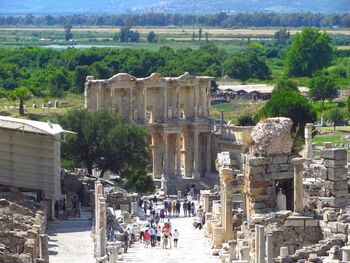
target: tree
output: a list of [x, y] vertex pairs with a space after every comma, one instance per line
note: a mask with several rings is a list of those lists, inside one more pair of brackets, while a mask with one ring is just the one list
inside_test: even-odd
[[256, 124], [253, 119], [252, 116], [248, 115], [242, 115], [244, 116], [240, 116], [237, 120], [238, 125], [241, 126], [252, 126], [256, 125]]
[[278, 92], [274, 93], [271, 98], [260, 111], [256, 119], [271, 117], [288, 117], [292, 119], [293, 123], [293, 129], [297, 134], [302, 135], [304, 131], [305, 124], [316, 121], [316, 114], [311, 105], [306, 99], [305, 97], [298, 92], [294, 91], [285, 90]]
[[72, 39], [73, 37], [73, 35], [71, 31], [72, 27], [72, 25], [67, 23], [64, 26], [64, 28], [65, 40], [68, 41]]
[[285, 28], [280, 30], [274, 33], [274, 39], [277, 45], [284, 46], [290, 44], [291, 40], [291, 35], [289, 31], [288, 32]]
[[331, 77], [323, 74], [315, 77], [311, 80], [311, 82], [309, 94], [310, 97], [316, 100], [320, 100], [322, 103], [322, 109], [324, 109], [324, 101], [327, 99], [331, 100], [337, 97], [338, 95], [338, 89], [336, 85], [335, 80]]
[[336, 128], [337, 123], [338, 123], [344, 120], [344, 116], [343, 115], [339, 110], [338, 108], [334, 108], [336, 109], [332, 109], [329, 113], [327, 117], [327, 119], [332, 121], [333, 123], [334, 131]]
[[79, 109], [70, 111], [64, 116], [60, 117], [59, 122], [65, 129], [76, 132], [76, 135], [67, 135], [66, 141], [62, 146], [62, 159], [68, 160], [72, 160], [76, 166], [82, 165], [87, 168], [88, 172], [92, 175], [92, 170], [95, 168], [100, 170], [100, 177], [103, 177], [105, 171], [109, 170], [124, 178], [132, 177], [134, 181], [142, 183], [149, 178], [138, 179], [139, 175], [144, 177], [148, 160], [147, 132], [144, 128], [129, 123], [122, 117], [104, 110], [91, 113], [86, 110]]
[[120, 30], [119, 34], [117, 35], [115, 39], [117, 39], [122, 42], [138, 42], [140, 37], [140, 34], [136, 31], [132, 31], [130, 27], [122, 27]]
[[297, 83], [292, 80], [291, 80], [287, 78], [283, 78], [279, 80], [273, 90], [272, 93], [274, 93], [282, 91], [295, 91], [299, 92], [298, 88]]
[[9, 92], [9, 98], [12, 100], [19, 100], [19, 114], [22, 116], [24, 116], [24, 102], [32, 97], [32, 92], [31, 94], [30, 90], [25, 87], [19, 87]]
[[147, 35], [147, 42], [152, 43], [156, 43], [157, 41], [157, 36], [154, 31], [150, 31]]
[[202, 28], [199, 28], [198, 34], [198, 38], [200, 42], [201, 41], [202, 35]]
[[290, 76], [310, 76], [318, 70], [322, 69], [330, 64], [333, 52], [333, 49], [331, 45], [331, 39], [327, 32], [321, 32], [317, 29], [313, 28], [304, 28], [301, 32], [296, 34], [293, 39], [291, 47], [288, 49], [286, 59], [285, 69], [286, 73]]

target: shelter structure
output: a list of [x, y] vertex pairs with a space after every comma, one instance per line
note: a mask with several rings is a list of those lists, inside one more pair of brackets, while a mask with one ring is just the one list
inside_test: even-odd
[[0, 116], [0, 186], [5, 187], [17, 187], [23, 192], [27, 192], [39, 200], [44, 200], [48, 201], [48, 217], [51, 219], [54, 201], [61, 197], [61, 187], [60, 174], [61, 170], [60, 163], [60, 156], [61, 134], [64, 130], [59, 125], [43, 122], [15, 118], [4, 116]]

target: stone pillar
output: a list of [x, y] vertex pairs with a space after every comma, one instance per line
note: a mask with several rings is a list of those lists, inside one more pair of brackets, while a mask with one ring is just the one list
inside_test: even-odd
[[39, 235], [40, 253], [40, 258], [44, 260], [43, 262], [48, 263], [49, 263], [49, 257], [48, 240], [48, 235], [46, 234], [43, 234]]
[[234, 240], [230, 240], [228, 241], [229, 249], [230, 261], [235, 260], [237, 259], [236, 250], [237, 246], [237, 242]]
[[321, 126], [322, 126], [326, 125], [324, 123], [324, 114], [321, 114], [321, 118], [320, 122]]
[[177, 193], [177, 198], [178, 200], [182, 198], [182, 194], [181, 190], [178, 190]]
[[131, 214], [133, 215], [137, 215], [138, 213], [138, 202], [131, 202]]
[[104, 199], [103, 197], [99, 199], [100, 205], [100, 216], [99, 221], [100, 239], [100, 257], [102, 257], [106, 255], [106, 206], [105, 197]]
[[163, 189], [165, 195], [167, 195], [167, 180], [164, 178], [162, 178], [161, 181], [161, 189]]
[[129, 95], [129, 121], [132, 122], [134, 118], [133, 119], [134, 115], [133, 117], [134, 113], [134, 107], [133, 103], [134, 93], [133, 89], [129, 89], [128, 91]]
[[201, 190], [201, 197], [203, 201], [203, 206], [204, 212], [208, 213], [210, 208], [209, 200], [210, 194], [209, 192], [204, 192], [204, 191], [202, 192]]
[[117, 245], [113, 244], [109, 246], [108, 245], [107, 252], [108, 250], [109, 259], [108, 263], [117, 263], [118, 257], [118, 249]]
[[181, 134], [179, 133], [177, 133], [176, 136], [176, 174], [177, 176], [181, 176], [181, 147], [180, 138]]
[[207, 149], [206, 156], [206, 172], [207, 176], [210, 176], [211, 174], [211, 133], [209, 130], [207, 137], [207, 147], [206, 151]]
[[342, 252], [342, 261], [345, 262], [349, 262], [350, 260], [350, 246], [345, 246], [341, 248]]
[[164, 97], [164, 120], [168, 119], [168, 88], [166, 84], [163, 89]]
[[212, 232], [212, 248], [216, 249], [221, 247], [223, 242], [224, 235], [223, 231], [224, 233], [223, 227], [217, 225], [213, 227]]
[[200, 177], [199, 166], [199, 133], [198, 131], [194, 131], [194, 164], [194, 172], [193, 176], [196, 180], [197, 179]]
[[279, 211], [283, 211], [286, 210], [286, 195], [284, 194], [280, 191], [277, 195], [277, 207]]
[[272, 238], [272, 234], [267, 234], [266, 239], [266, 263], [273, 263], [273, 249]]
[[229, 168], [221, 168], [220, 171], [220, 181], [222, 185], [223, 188], [221, 192], [221, 201], [222, 199], [221, 208], [221, 218], [222, 224], [224, 231], [224, 241], [226, 242], [233, 239], [233, 234], [232, 207], [232, 197], [233, 195], [232, 190], [233, 170]]
[[167, 133], [165, 133], [163, 134], [164, 138], [164, 161], [163, 174], [163, 178], [168, 178], [169, 174], [168, 175], [169, 167], [169, 134]]
[[259, 225], [256, 224], [255, 227], [255, 258], [254, 262], [257, 263], [259, 263], [259, 247], [260, 247], [259, 243], [260, 239], [259, 236], [260, 232], [259, 231]]
[[300, 158], [294, 158], [292, 159], [292, 163], [294, 166], [294, 213], [299, 214], [303, 211], [304, 207], [303, 200], [303, 164], [305, 160], [306, 159]]
[[249, 250], [250, 250], [248, 246], [242, 246], [244, 247], [240, 247], [239, 250], [239, 260], [242, 261], [248, 261], [249, 259]]
[[266, 250], [265, 247], [265, 241], [264, 226], [259, 226], [259, 233], [258, 238], [259, 236], [259, 243], [258, 241], [259, 246], [258, 251], [258, 262], [260, 263], [264, 263], [266, 262], [265, 257]]
[[280, 257], [282, 257], [283, 258], [288, 256], [289, 254], [288, 247], [281, 247], [280, 250]]
[[179, 119], [180, 117], [180, 102], [179, 104], [180, 98], [179, 100], [180, 93], [179, 95], [180, 91], [178, 86], [176, 86], [176, 118]]
[[100, 181], [95, 181], [95, 231], [99, 230], [99, 214], [100, 216], [99, 207], [99, 198], [103, 193], [103, 187]]
[[195, 114], [194, 118], [197, 119], [198, 117], [198, 109], [199, 107], [198, 102], [199, 94], [198, 96], [199, 90], [199, 85], [194, 85], [193, 88], [194, 88], [195, 104], [194, 106], [195, 110]]
[[145, 88], [143, 88], [143, 122], [146, 123], [147, 121], [147, 89]]
[[311, 161], [313, 156], [312, 147], [312, 136], [313, 124], [311, 123], [307, 123], [305, 126], [305, 151], [304, 158], [310, 161]]

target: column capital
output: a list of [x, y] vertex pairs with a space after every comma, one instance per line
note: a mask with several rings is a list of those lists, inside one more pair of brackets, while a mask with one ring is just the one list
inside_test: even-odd
[[297, 157], [299, 158], [293, 158], [291, 161], [291, 163], [295, 166], [303, 165], [303, 164], [306, 160], [306, 159], [299, 157], [301, 158]]
[[223, 167], [224, 168], [220, 168], [219, 172], [220, 178], [224, 183], [230, 183], [233, 179], [233, 170], [231, 168], [227, 168]]

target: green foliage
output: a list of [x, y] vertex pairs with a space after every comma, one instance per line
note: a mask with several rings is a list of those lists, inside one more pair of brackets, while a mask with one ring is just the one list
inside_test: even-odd
[[274, 40], [275, 40], [277, 45], [284, 46], [288, 45], [291, 41], [291, 35], [289, 31], [287, 31], [287, 29], [283, 28], [285, 29], [280, 29], [279, 31], [275, 32], [274, 36]]
[[12, 100], [19, 100], [19, 113], [22, 117], [24, 114], [24, 105], [23, 105], [25, 101], [31, 98], [32, 94], [27, 87], [19, 87], [9, 92], [8, 97]]
[[338, 123], [344, 120], [344, 116], [340, 111], [338, 108], [334, 108], [336, 109], [333, 109], [328, 113], [326, 117], [327, 119], [332, 121], [333, 123], [334, 131], [337, 124]]
[[299, 92], [297, 83], [294, 81], [290, 79], [286, 78], [279, 79], [275, 87], [272, 92], [273, 93], [275, 93], [283, 91], [294, 91]]
[[346, 101], [347, 107], [347, 112], [350, 117], [350, 96], [348, 96]]
[[148, 154], [148, 149], [146, 139], [147, 133], [144, 128], [128, 123], [121, 117], [104, 110], [91, 113], [85, 110], [71, 110], [66, 115], [59, 118], [59, 123], [66, 129], [77, 133], [75, 135], [69, 134], [62, 146], [62, 159], [67, 160], [72, 160], [76, 166], [84, 165], [91, 174], [93, 168], [98, 168], [101, 172], [100, 176], [102, 177], [105, 171], [109, 170], [123, 177], [128, 177], [130, 169], [138, 170], [137, 174], [141, 174], [146, 169]]
[[241, 53], [232, 55], [222, 63], [222, 75], [227, 75], [230, 77], [244, 81], [245, 81], [251, 78], [258, 79], [262, 80], [269, 79], [271, 74], [271, 71], [267, 65], [263, 56], [263, 46], [255, 43], [250, 45], [247, 49], [243, 50]]
[[293, 38], [292, 44], [287, 53], [285, 71], [290, 76], [312, 76], [312, 74], [318, 70], [322, 69], [330, 64], [332, 57], [333, 50], [331, 44], [331, 39], [327, 32], [321, 32], [317, 29], [313, 28], [304, 28], [301, 32], [296, 34]]
[[154, 31], [150, 31], [147, 35], [147, 42], [150, 43], [156, 43], [157, 41], [157, 36]]
[[135, 191], [139, 193], [145, 194], [146, 193], [154, 193], [155, 189], [155, 185], [151, 176], [147, 174], [148, 173], [144, 170], [136, 169], [130, 169], [128, 172], [129, 176], [127, 177], [126, 178], [124, 186], [126, 189]]
[[322, 107], [324, 107], [324, 101], [327, 99], [331, 100], [337, 97], [338, 95], [338, 89], [336, 85], [335, 80], [331, 77], [323, 74], [315, 76], [311, 81], [311, 84], [309, 94], [310, 97], [316, 100], [320, 100], [322, 103]]
[[140, 34], [136, 31], [133, 31], [129, 28], [131, 27], [126, 26], [121, 28], [119, 33], [117, 33], [113, 39], [115, 40], [119, 40], [121, 42], [138, 42], [140, 38]]
[[256, 123], [253, 119], [252, 116], [248, 115], [244, 115], [242, 116], [241, 116], [237, 119], [239, 127], [240, 126], [252, 126], [256, 125]]
[[73, 35], [71, 31], [72, 27], [72, 25], [67, 23], [64, 26], [64, 32], [65, 40], [68, 41], [72, 39], [73, 37]]
[[286, 90], [274, 93], [269, 101], [265, 105], [258, 114], [257, 119], [265, 118], [270, 117], [288, 117], [292, 119], [293, 123], [293, 130], [298, 134], [302, 135], [304, 131], [304, 127], [306, 123], [314, 122], [316, 119], [316, 114], [312, 107], [305, 97], [298, 92], [294, 91]]

